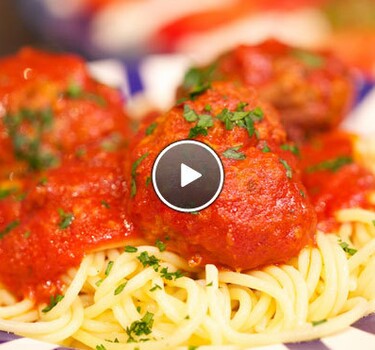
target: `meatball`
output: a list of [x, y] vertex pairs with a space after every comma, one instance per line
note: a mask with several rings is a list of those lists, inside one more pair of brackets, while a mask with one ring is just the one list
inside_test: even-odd
[[123, 111], [123, 102], [120, 93], [93, 80], [88, 73], [83, 60], [73, 55], [64, 55], [50, 54], [27, 48], [20, 51], [17, 55], [0, 59], [0, 164], [3, 175], [16, 170], [20, 173], [30, 170], [37, 171], [57, 165], [62, 154], [69, 152], [73, 153], [82, 145], [94, 142], [115, 133], [126, 138], [129, 134], [127, 119]]
[[19, 209], [18, 216], [11, 218], [0, 232], [0, 270], [1, 282], [18, 296], [27, 295], [42, 300], [48, 300], [50, 295], [56, 294], [61, 286], [60, 277], [70, 268], [78, 266], [84, 254], [99, 249], [119, 246], [133, 236], [133, 226], [126, 211], [124, 201], [130, 198], [122, 170], [124, 155], [124, 149], [109, 152], [91, 146], [83, 155], [63, 158], [61, 167], [49, 169], [27, 187], [25, 199], [18, 201]]
[[[227, 82], [215, 82], [210, 89], [203, 91], [193, 99], [180, 104], [155, 119], [153, 123], [141, 130], [131, 150], [132, 169], [127, 168], [126, 173], [133, 178], [127, 180], [133, 182], [129, 212], [136, 228], [149, 242], [153, 243], [157, 240], [165, 241], [170, 249], [184, 256], [192, 266], [202, 266], [207, 263], [211, 263], [237, 270], [249, 269], [267, 264], [283, 262], [298, 254], [301, 248], [312, 242], [316, 224], [315, 213], [306, 195], [296, 166], [297, 162], [294, 145], [288, 142], [278, 114], [271, 106], [260, 101], [254, 89]], [[162, 149], [174, 141], [191, 138], [204, 142], [216, 151], [223, 163], [225, 175], [225, 183], [221, 194], [211, 206], [197, 213], [183, 213], [174, 211], [163, 204], [156, 195], [150, 182], [153, 162]], [[152, 124], [152, 132], [146, 132]]]
[[338, 59], [333, 55], [327, 52], [312, 52], [292, 47], [273, 40], [269, 40], [256, 46], [248, 46], [242, 45], [224, 54], [211, 64], [201, 68], [193, 68], [187, 72], [182, 86], [178, 92], [178, 97], [193, 93], [203, 85], [210, 81], [221, 80], [239, 81], [248, 86], [253, 86], [257, 88], [261, 97], [273, 105], [280, 113], [284, 124], [290, 137], [295, 140], [301, 140], [306, 134], [331, 129], [338, 125], [349, 109], [354, 99], [354, 83], [350, 70]]

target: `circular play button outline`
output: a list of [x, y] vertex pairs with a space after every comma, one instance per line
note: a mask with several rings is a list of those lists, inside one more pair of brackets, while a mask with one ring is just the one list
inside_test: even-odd
[[[200, 211], [208, 207], [217, 199], [221, 192], [224, 184], [224, 169], [220, 158], [217, 154], [211, 147], [204, 143], [199, 141], [193, 140], [180, 140], [170, 144], [161, 151], [155, 160], [152, 170], [152, 184], [155, 191], [159, 199], [166, 205], [170, 208], [177, 211], [182, 212], [188, 213]], [[172, 149], [177, 146], [181, 146], [182, 145], [193, 145], [201, 147], [208, 151], [217, 163], [219, 171], [219, 183], [215, 192], [209, 200], [203, 204], [199, 206], [190, 208], [180, 207], [175, 205], [166, 199], [161, 192], [157, 183], [156, 177], [157, 170], [161, 159]], [[181, 165], [187, 165], [182, 162], [176, 166], [183, 168]], [[193, 171], [195, 171], [195, 169], [188, 167]], [[194, 180], [190, 182], [194, 182]]]

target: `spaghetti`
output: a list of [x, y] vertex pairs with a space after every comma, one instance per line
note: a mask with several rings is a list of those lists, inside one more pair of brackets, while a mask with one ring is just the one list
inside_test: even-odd
[[271, 265], [259, 270], [244, 272], [219, 271], [214, 265], [206, 265], [205, 272], [191, 269], [186, 262], [175, 254], [156, 247], [143, 245], [97, 252], [86, 256], [77, 271], [70, 270], [63, 279], [69, 285], [62, 300], [49, 311], [45, 312], [45, 306], [38, 306], [37, 312], [32, 301], [26, 299], [16, 303], [6, 291], [1, 292], [8, 305], [0, 308], [0, 328], [20, 335], [82, 348], [119, 349], [163, 349], [183, 346], [222, 345], [230, 344], [242, 348], [282, 342], [295, 342], [323, 337], [343, 329], [362, 317], [375, 310], [375, 212], [361, 209], [348, 209], [337, 212], [337, 220], [342, 224], [337, 234], [316, 233], [317, 246], [303, 249], [298, 257], [283, 265]]

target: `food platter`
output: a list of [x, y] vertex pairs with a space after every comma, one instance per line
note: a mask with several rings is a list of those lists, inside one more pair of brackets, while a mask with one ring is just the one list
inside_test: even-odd
[[[121, 89], [129, 106], [133, 110], [145, 108], [155, 105], [160, 108], [167, 108], [173, 96], [175, 88], [189, 62], [186, 58], [179, 56], [149, 57], [146, 61], [141, 62], [130, 69], [116, 61], [105, 61], [91, 63], [89, 67], [92, 73], [97, 79]], [[308, 342], [271, 345], [260, 349], [279, 350], [283, 349], [302, 350], [318, 349], [343, 350], [351, 349], [361, 344], [361, 349], [366, 350], [375, 349], [375, 315], [373, 314], [358, 321], [345, 331], [322, 339]], [[375, 132], [375, 125], [371, 119], [371, 112], [375, 107], [375, 88], [372, 82], [358, 78], [359, 98], [356, 105], [344, 126], [349, 129], [368, 136]], [[62, 347], [21, 337], [4, 332], [0, 332], [0, 350], [25, 349], [69, 349]], [[219, 349], [234, 349], [237, 347], [223, 346]], [[165, 79], [156, 79], [162, 75]], [[208, 348], [202, 345], [201, 349]], [[169, 74], [164, 74], [167, 70]]]

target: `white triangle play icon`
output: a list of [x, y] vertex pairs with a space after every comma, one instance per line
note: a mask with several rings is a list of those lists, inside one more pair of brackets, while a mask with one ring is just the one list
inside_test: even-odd
[[188, 166], [183, 163], [181, 163], [181, 180], [180, 184], [182, 188], [193, 182], [202, 176], [202, 174], [200, 173]]

